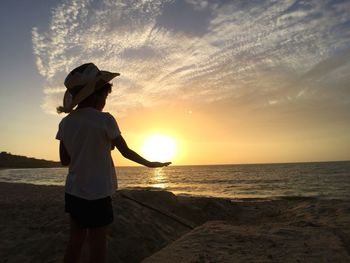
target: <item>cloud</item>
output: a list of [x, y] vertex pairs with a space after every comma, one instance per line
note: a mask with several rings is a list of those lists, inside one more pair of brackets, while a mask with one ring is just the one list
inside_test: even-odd
[[[343, 71], [349, 70], [349, 65], [342, 56], [343, 52], [348, 55], [350, 39], [350, 3], [346, 1], [249, 1], [160, 0], [106, 1], [68, 0], [53, 9], [51, 22], [47, 30], [33, 28], [32, 35], [34, 52], [39, 73], [46, 79], [44, 105], [46, 111], [53, 112], [64, 92], [63, 81], [66, 74], [75, 67], [83, 63], [92, 61], [102, 69], [114, 70], [122, 73], [110, 103], [110, 109], [120, 111], [139, 106], [146, 107], [165, 102], [168, 98], [175, 99], [209, 102], [230, 98], [243, 101], [255, 101], [253, 107], [272, 107], [303, 98], [308, 94], [316, 97], [320, 89], [315, 88], [319, 82], [309, 76], [321, 75], [326, 71], [332, 83], [327, 82], [328, 88], [343, 90], [343, 82], [339, 83], [339, 71], [327, 70], [340, 65]], [[297, 80], [303, 79], [308, 76], [308, 81], [303, 81], [300, 87], [293, 87]], [[333, 92], [339, 101], [345, 100], [340, 92]], [[255, 96], [254, 100], [246, 98]]]
[[337, 69], [350, 63], [350, 49], [349, 49], [339, 55], [334, 56], [324, 60], [314, 66], [307, 72], [300, 78], [302, 79], [307, 79], [318, 78], [326, 75]]

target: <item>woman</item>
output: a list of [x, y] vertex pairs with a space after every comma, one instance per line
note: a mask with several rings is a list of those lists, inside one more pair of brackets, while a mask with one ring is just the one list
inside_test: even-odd
[[122, 136], [116, 121], [112, 115], [102, 111], [106, 103], [106, 99], [112, 88], [111, 80], [120, 74], [99, 70], [92, 62], [80, 66], [70, 72], [65, 80], [66, 92], [64, 96], [63, 105], [57, 108], [58, 113], [64, 112], [69, 114], [60, 122], [56, 139], [60, 140], [60, 160], [63, 165], [69, 166], [69, 171], [66, 179], [65, 190], [65, 211], [70, 214], [70, 237], [65, 256], [65, 262], [79, 262], [83, 243], [87, 240], [89, 245], [90, 255], [90, 262], [106, 262], [106, 252], [107, 244], [106, 240], [107, 226], [113, 222], [113, 210], [111, 200], [111, 196], [117, 188], [117, 183], [115, 170], [110, 151], [116, 147], [124, 157], [148, 167], [165, 167], [171, 163], [149, 162], [134, 151], [130, 149]]

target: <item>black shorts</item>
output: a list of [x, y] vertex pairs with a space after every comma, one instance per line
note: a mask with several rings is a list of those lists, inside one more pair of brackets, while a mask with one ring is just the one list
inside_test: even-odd
[[110, 196], [101, 199], [93, 200], [88, 200], [81, 198], [65, 193], [65, 212], [70, 213], [71, 217], [76, 220], [79, 226], [83, 228], [89, 228], [100, 227], [108, 225], [112, 223], [114, 218], [113, 213], [112, 201]]

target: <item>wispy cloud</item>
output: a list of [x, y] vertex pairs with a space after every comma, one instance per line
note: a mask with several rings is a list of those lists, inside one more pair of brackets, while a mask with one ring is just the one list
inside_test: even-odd
[[[103, 69], [114, 70], [122, 73], [114, 93], [118, 99], [111, 98], [111, 108], [120, 111], [136, 106], [151, 106], [168, 98], [174, 98], [207, 101], [226, 99], [230, 97], [234, 100], [245, 100], [247, 96], [255, 96], [254, 107], [274, 106], [293, 100], [297, 100], [308, 94], [315, 94], [319, 79], [310, 76], [327, 77], [332, 80], [331, 86], [323, 88], [338, 89], [342, 92], [327, 92], [328, 96], [336, 96], [339, 101], [344, 101], [344, 79], [349, 80], [349, 64], [344, 57], [349, 57], [350, 39], [350, 1], [223, 1], [186, 0], [162, 1], [133, 0], [103, 1], [71, 0], [63, 3], [53, 9], [51, 22], [47, 30], [32, 28], [33, 46], [38, 71], [46, 78], [44, 109], [52, 112], [61, 101], [64, 77], [71, 69], [83, 63], [92, 61]], [[297, 87], [293, 87], [293, 83], [300, 78], [305, 80], [308, 75], [308, 81], [304, 81]], [[332, 68], [341, 68], [338, 70], [327, 70]]]

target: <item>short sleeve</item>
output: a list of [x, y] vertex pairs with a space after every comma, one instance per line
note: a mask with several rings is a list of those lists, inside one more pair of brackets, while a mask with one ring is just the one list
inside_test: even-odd
[[107, 113], [106, 114], [106, 121], [105, 125], [107, 137], [111, 140], [112, 140], [119, 136], [121, 133], [117, 123], [115, 119], [111, 114]]

